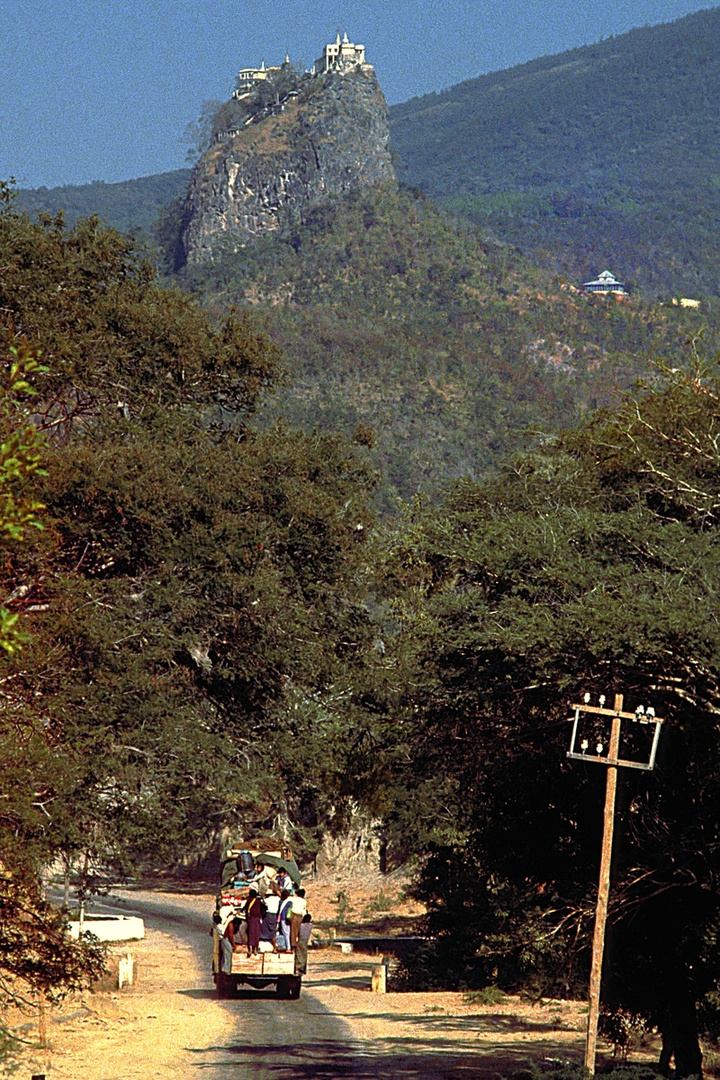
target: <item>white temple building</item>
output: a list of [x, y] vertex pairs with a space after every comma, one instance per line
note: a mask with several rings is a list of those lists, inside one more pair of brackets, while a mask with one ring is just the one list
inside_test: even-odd
[[338, 31], [335, 41], [324, 46], [322, 54], [315, 62], [313, 69], [313, 74], [318, 75], [330, 70], [346, 71], [359, 66], [364, 69], [370, 69], [365, 60], [365, 45], [350, 43], [346, 32], [341, 39]]
[[[259, 68], [245, 68], [240, 70], [237, 77], [238, 88], [234, 92], [233, 97], [237, 98], [249, 93], [255, 82], [264, 81], [278, 73], [282, 70], [282, 66], [266, 66], [264, 59]], [[286, 53], [284, 64], [290, 64], [289, 54]]]
[[[346, 72], [355, 70], [359, 67], [365, 72], [372, 72], [372, 66], [365, 61], [365, 45], [351, 43], [346, 32], [342, 37], [338, 31], [335, 41], [325, 45], [322, 54], [315, 62], [310, 72], [314, 76], [320, 75], [328, 71]], [[272, 78], [282, 71], [282, 66], [266, 66], [264, 59], [258, 68], [244, 68], [239, 71], [237, 79], [237, 87], [232, 96], [237, 99], [243, 98], [250, 94], [255, 84]], [[286, 53], [284, 65], [290, 64], [289, 54]]]
[[584, 282], [582, 287], [587, 292], [606, 294], [612, 293], [624, 295], [628, 292], [624, 283], [616, 279], [610, 271], [605, 270], [594, 280]]

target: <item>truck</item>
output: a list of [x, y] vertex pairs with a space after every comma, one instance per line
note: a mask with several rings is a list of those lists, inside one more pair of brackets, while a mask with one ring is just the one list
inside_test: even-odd
[[295, 955], [291, 952], [264, 952], [248, 957], [244, 949], [233, 953], [231, 972], [221, 971], [220, 932], [234, 915], [241, 914], [251, 887], [258, 881], [259, 867], [267, 867], [269, 875], [281, 868], [285, 869], [296, 886], [302, 879], [287, 842], [275, 838], [259, 837], [227, 849], [221, 867], [220, 889], [216, 897], [216, 929], [213, 933], [212, 971], [217, 993], [220, 998], [232, 997], [242, 983], [258, 990], [274, 985], [279, 998], [294, 1000], [300, 997], [302, 976], [295, 971]]

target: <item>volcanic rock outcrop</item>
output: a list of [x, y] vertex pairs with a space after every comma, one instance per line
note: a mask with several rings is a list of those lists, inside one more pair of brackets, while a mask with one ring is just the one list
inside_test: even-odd
[[243, 119], [241, 129], [225, 133], [203, 155], [193, 171], [184, 207], [181, 243], [185, 262], [203, 262], [224, 251], [237, 249], [256, 238], [301, 221], [309, 209], [329, 196], [346, 194], [354, 189], [396, 182], [390, 155], [387, 105], [372, 68], [358, 66], [349, 72], [331, 71], [305, 80], [298, 91]]

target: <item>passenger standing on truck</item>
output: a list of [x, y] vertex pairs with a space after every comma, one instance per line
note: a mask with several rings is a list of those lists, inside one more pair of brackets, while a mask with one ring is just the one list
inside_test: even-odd
[[281, 951], [290, 951], [290, 915], [292, 904], [292, 899], [288, 890], [284, 889], [281, 894], [278, 916], [278, 944]]
[[275, 882], [277, 889], [281, 892], [285, 890], [290, 894], [292, 891], [292, 883], [289, 875], [283, 867], [279, 867], [278, 870]]
[[267, 894], [264, 901], [266, 910], [262, 920], [260, 931], [260, 941], [272, 942], [274, 952], [275, 950], [275, 941], [277, 929], [280, 900], [279, 896], [271, 892]]
[[247, 921], [248, 956], [257, 955], [260, 936], [261, 926], [265, 910], [265, 906], [256, 889], [252, 887], [249, 892], [249, 896], [244, 909]]
[[259, 894], [263, 899], [271, 892], [274, 879], [274, 870], [271, 870], [262, 863], [258, 863], [256, 868], [257, 870], [257, 875], [253, 883]]
[[307, 913], [303, 916], [302, 921], [298, 934], [298, 938], [295, 950], [295, 974], [305, 975], [307, 971], [308, 948], [309, 940], [313, 930], [312, 917]]
[[305, 897], [305, 889], [299, 888], [293, 896], [292, 901], [290, 920], [290, 947], [294, 950], [297, 944], [299, 931], [302, 921], [307, 909], [307, 903]]
[[226, 927], [220, 942], [221, 963], [220, 968], [221, 972], [227, 974], [231, 974], [232, 970], [232, 953], [240, 948], [240, 944], [235, 935], [239, 932], [241, 924], [241, 920], [236, 917], [229, 920]]

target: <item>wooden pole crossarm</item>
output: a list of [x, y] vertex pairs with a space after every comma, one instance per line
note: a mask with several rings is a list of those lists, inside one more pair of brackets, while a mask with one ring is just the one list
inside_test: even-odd
[[607, 708], [598, 706], [592, 706], [588, 704], [571, 704], [572, 709], [587, 713], [612, 717], [617, 716], [623, 719], [636, 720], [636, 714], [620, 710]]
[[[568, 720], [573, 723], [570, 749], [566, 755], [569, 759], [588, 762], [588, 761], [614, 768], [621, 767], [645, 771], [650, 771], [654, 768], [657, 749], [663, 719], [644, 712], [627, 713], [620, 709], [612, 709], [584, 704], [573, 704], [575, 715]], [[652, 725], [655, 727], [648, 763], [618, 757], [619, 744], [614, 754], [609, 746], [608, 755], [589, 753], [585, 751], [578, 752], [577, 743], [579, 722], [581, 714], [588, 714], [610, 718], [613, 725], [623, 719], [646, 726]]]
[[587, 754], [567, 752], [566, 756], [571, 759], [581, 761], [597, 763], [603, 765], [617, 767], [624, 767], [644, 771], [652, 771], [653, 765], [618, 758], [602, 757]]
[[588, 704], [572, 704], [571, 707], [576, 713], [580, 712], [611, 717], [617, 716], [623, 719], [627, 719], [635, 722], [646, 723], [664, 723], [663, 719], [653, 715], [648, 715], [645, 713], [629, 712], [597, 706], [592, 706]]

